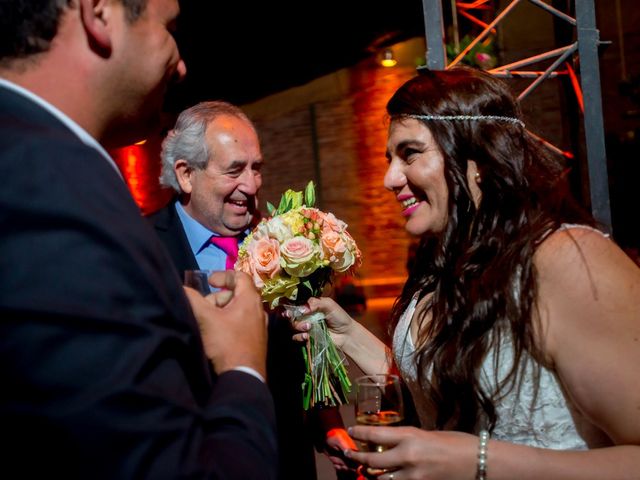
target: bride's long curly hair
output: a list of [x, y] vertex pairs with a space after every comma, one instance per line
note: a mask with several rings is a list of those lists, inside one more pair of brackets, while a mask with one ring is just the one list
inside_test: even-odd
[[[421, 238], [406, 284], [392, 311], [391, 331], [416, 293], [422, 298], [431, 293], [426, 307], [418, 312], [419, 332], [416, 346], [421, 385], [435, 411], [434, 428], [472, 432], [481, 427], [492, 429], [496, 424], [495, 401], [511, 390], [519, 387], [525, 358], [543, 360], [534, 337], [534, 317], [537, 285], [533, 254], [543, 238], [564, 223], [591, 223], [590, 216], [571, 199], [566, 184], [564, 165], [518, 123], [486, 119], [458, 120], [421, 120], [430, 131], [444, 158], [444, 173], [449, 191], [447, 225], [442, 233]], [[427, 71], [407, 81], [387, 103], [387, 112], [391, 121], [401, 121], [407, 115], [494, 115], [521, 118], [518, 104], [504, 83], [489, 74], [475, 69], [460, 67], [445, 71]], [[485, 391], [479, 378], [480, 367], [490, 347], [498, 349], [503, 339], [512, 340], [515, 355], [513, 367], [496, 391]], [[467, 181], [467, 160], [475, 160], [481, 177], [482, 200], [476, 209]], [[424, 321], [429, 310], [431, 321]], [[539, 376], [539, 367], [533, 370]]]

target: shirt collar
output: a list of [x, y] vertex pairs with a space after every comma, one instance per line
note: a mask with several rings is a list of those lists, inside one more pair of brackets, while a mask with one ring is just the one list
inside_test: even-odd
[[178, 199], [175, 203], [175, 209], [182, 223], [186, 235], [192, 251], [196, 254], [206, 247], [210, 238], [214, 233], [206, 228], [188, 214], [184, 209]]
[[27, 98], [40, 106], [54, 116], [76, 135], [81, 142], [97, 151], [101, 154], [114, 169], [121, 178], [124, 178], [117, 165], [104, 148], [85, 130], [73, 120], [57, 108], [36, 94], [14, 83], [0, 77], [0, 86], [4, 87]]
[[[177, 199], [174, 206], [181, 221], [191, 248], [194, 254], [197, 254], [208, 246], [211, 236], [220, 236], [219, 234], [208, 229], [190, 216], [184, 209]], [[249, 228], [238, 237], [240, 243], [243, 240], [249, 232]]]

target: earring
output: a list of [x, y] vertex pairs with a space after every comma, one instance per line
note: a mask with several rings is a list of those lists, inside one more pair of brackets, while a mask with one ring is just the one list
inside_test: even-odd
[[479, 183], [481, 182], [481, 177], [479, 172], [475, 172], [474, 177], [476, 182]]

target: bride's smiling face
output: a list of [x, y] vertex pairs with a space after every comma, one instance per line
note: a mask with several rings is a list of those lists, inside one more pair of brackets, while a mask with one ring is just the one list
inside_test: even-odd
[[406, 219], [405, 229], [412, 235], [419, 236], [426, 234], [436, 235], [442, 232], [447, 224], [449, 191], [444, 174], [444, 159], [429, 129], [421, 122], [415, 119], [394, 119], [389, 127], [386, 156], [388, 161], [388, 167], [384, 179], [384, 186], [395, 194], [397, 200], [401, 205], [401, 213]]

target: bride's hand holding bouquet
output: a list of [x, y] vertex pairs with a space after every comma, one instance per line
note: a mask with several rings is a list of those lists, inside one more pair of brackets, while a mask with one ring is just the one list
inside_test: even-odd
[[[330, 334], [332, 339], [338, 348], [343, 349], [344, 343], [348, 338], [352, 327], [355, 320], [340, 306], [331, 298], [327, 297], [322, 297], [318, 298], [312, 297], [307, 302], [308, 307], [304, 313], [322, 312]], [[298, 322], [295, 326], [295, 331], [302, 332], [294, 335], [293, 339], [297, 341], [305, 341], [309, 338], [307, 332], [310, 326], [302, 322]]]
[[332, 214], [313, 208], [315, 197], [313, 182], [309, 182], [304, 192], [288, 190], [283, 195], [278, 207], [268, 204], [270, 217], [261, 221], [246, 238], [240, 247], [235, 268], [249, 274], [260, 291], [264, 302], [272, 309], [283, 306], [293, 320], [309, 323], [308, 341], [303, 350], [306, 367], [306, 376], [302, 386], [304, 409], [320, 404], [331, 406], [346, 403], [351, 386], [344, 363], [346, 358], [337, 348], [328, 331], [324, 315], [321, 311], [309, 312], [309, 308], [305, 305], [310, 298], [320, 296], [325, 286], [337, 274], [351, 272], [361, 262], [361, 254], [354, 241], [347, 231], [347, 225]]

